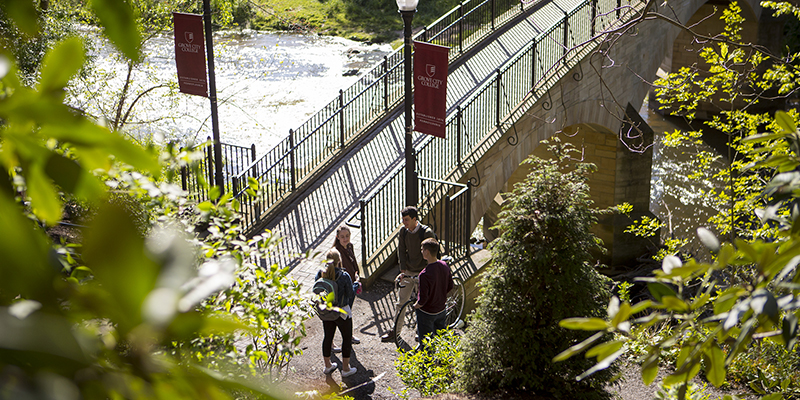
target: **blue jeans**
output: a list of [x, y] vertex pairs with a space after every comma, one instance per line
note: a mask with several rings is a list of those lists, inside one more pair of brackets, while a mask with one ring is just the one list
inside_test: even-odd
[[416, 310], [418, 335], [422, 346], [424, 347], [424, 338], [436, 333], [439, 330], [446, 328], [446, 310], [443, 310], [439, 313], [434, 315], [428, 314], [418, 309]]

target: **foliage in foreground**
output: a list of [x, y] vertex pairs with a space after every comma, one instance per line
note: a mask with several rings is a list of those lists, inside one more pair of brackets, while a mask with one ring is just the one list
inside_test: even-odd
[[[641, 355], [642, 377], [646, 384], [652, 382], [661, 366], [666, 365], [674, 369], [664, 380], [682, 400], [687, 397], [690, 380], [702, 373], [711, 384], [741, 383], [770, 399], [800, 397], [800, 382], [796, 373], [798, 331], [800, 274], [797, 269], [799, 250], [798, 167], [800, 163], [800, 135], [796, 127], [797, 112], [755, 113], [751, 109], [766, 97], [790, 97], [798, 88], [797, 54], [771, 55], [762, 48], [741, 42], [741, 10], [734, 1], [721, 15], [726, 30], [715, 37], [698, 37], [705, 46], [699, 54], [703, 62], [676, 72], [657, 82], [660, 102], [673, 113], [692, 121], [701, 105], [716, 107], [720, 112], [705, 124], [728, 135], [731, 152], [730, 168], [718, 171], [708, 168], [715, 155], [700, 153], [693, 159], [696, 179], [721, 179], [728, 185], [722, 190], [708, 192], [719, 212], [708, 221], [711, 228], [730, 239], [722, 245], [710, 229], [702, 228], [696, 232], [711, 254], [710, 259], [699, 259], [683, 253], [679, 246], [671, 248], [653, 277], [645, 278], [652, 300], [632, 304], [624, 299], [611, 301], [608, 308], [609, 319], [581, 318], [563, 320], [560, 325], [573, 329], [616, 334], [615, 340], [602, 343], [597, 335], [564, 351], [555, 360], [564, 360], [583, 351], [596, 352], [606, 349], [628, 350]], [[668, 134], [665, 145], [700, 143], [702, 130]], [[787, 3], [764, 2], [764, 6], [800, 18], [800, 10]], [[607, 351], [594, 369], [600, 369], [613, 363], [620, 353]]]
[[460, 347], [460, 335], [454, 330], [448, 329], [435, 336], [425, 338], [426, 346], [424, 350], [418, 351], [407, 351], [397, 350], [401, 353], [394, 363], [398, 374], [405, 385], [418, 391], [423, 397], [430, 397], [440, 393], [446, 393], [451, 391], [456, 378], [456, 364], [461, 357], [463, 352]]
[[[45, 55], [36, 89], [21, 84], [11, 54], [4, 50], [0, 56], [0, 213], [0, 387], [3, 398], [81, 398], [228, 399], [248, 393], [264, 398], [272, 397], [262, 383], [251, 380], [253, 373], [272, 373], [276, 379], [297, 348], [297, 342], [302, 335], [302, 320], [308, 316], [307, 301], [276, 266], [262, 272], [249, 258], [263, 256], [275, 241], [268, 233], [246, 240], [237, 222], [236, 201], [212, 188], [214, 203], [194, 204], [177, 186], [169, 183], [178, 167], [191, 165], [193, 154], [168, 147], [163, 154], [133, 145], [111, 130], [75, 113], [64, 104], [64, 88], [82, 66], [83, 52], [79, 39], [65, 39]], [[137, 31], [131, 13], [102, 14], [120, 3], [112, 0], [94, 0], [102, 24], [117, 24], [106, 33], [130, 58], [138, 55]], [[65, 201], [91, 209], [78, 243], [56, 243], [47, 233], [61, 221]], [[31, 2], [0, 0], [0, 6], [27, 34], [36, 35], [36, 11]], [[254, 346], [242, 350], [232, 344], [241, 337], [251, 337]]]
[[[774, 214], [763, 222], [777, 225], [777, 241], [735, 239], [732, 243], [722, 243], [706, 228], [697, 229], [700, 239], [715, 256], [713, 262], [705, 263], [690, 259], [685, 262], [674, 256], [667, 256], [653, 278], [643, 278], [653, 298], [633, 305], [613, 297], [608, 308], [608, 319], [587, 317], [565, 319], [558, 324], [569, 329], [599, 332], [590, 338], [567, 349], [557, 356], [556, 361], [565, 360], [585, 350], [591, 353], [603, 352], [603, 356], [589, 373], [612, 364], [621, 354], [620, 350], [632, 336], [631, 324], [647, 326], [667, 321], [675, 325], [671, 332], [650, 345], [642, 363], [642, 378], [647, 385], [655, 379], [663, 352], [678, 348], [678, 354], [673, 363], [675, 370], [664, 379], [664, 384], [680, 386], [679, 398], [684, 399], [689, 382], [702, 371], [707, 380], [718, 387], [725, 382], [727, 372], [736, 358], [761, 341], [770, 341], [784, 346], [793, 353], [800, 337], [798, 322], [800, 303], [800, 271], [797, 267], [800, 259], [800, 224], [794, 223], [800, 210], [797, 206], [800, 180], [796, 179], [800, 165], [800, 133], [791, 117], [779, 110], [775, 122], [781, 129], [779, 133], [746, 138], [747, 141], [783, 140], [793, 150], [790, 156], [771, 156], [764, 164], [775, 164], [778, 172], [769, 186], [781, 188], [784, 195], [776, 196], [764, 193], [770, 207], [789, 210], [791, 218], [784, 218]], [[797, 383], [788, 377], [756, 390], [770, 399], [781, 399], [784, 395], [798, 396]], [[745, 282], [730, 283], [720, 279], [744, 268], [753, 270], [752, 279]], [[600, 342], [601, 333], [618, 333], [616, 340]], [[697, 290], [688, 290], [691, 285]]]
[[604, 278], [587, 262], [591, 259], [590, 253], [602, 244], [589, 230], [603, 211], [591, 208], [587, 183], [588, 175], [595, 169], [594, 165], [582, 163], [574, 165], [568, 158], [575, 149], [556, 140], [550, 148], [556, 156], [554, 160], [544, 160], [533, 157], [525, 161], [532, 165], [531, 172], [523, 182], [517, 184], [505, 203], [497, 226], [503, 234], [491, 244], [492, 264], [483, 277], [476, 311], [470, 315], [469, 328], [462, 339], [463, 356], [459, 362], [458, 379], [459, 386], [470, 392], [512, 389], [550, 395], [563, 398], [586, 398], [603, 395], [602, 388], [613, 375], [614, 368], [604, 371], [596, 377], [576, 384], [572, 378], [592, 364], [587, 360], [575, 360], [569, 363], [552, 363], [552, 359], [564, 345], [587, 338], [584, 333], [570, 331], [556, 325], [559, 320], [575, 315], [591, 315], [600, 317], [610, 295]]

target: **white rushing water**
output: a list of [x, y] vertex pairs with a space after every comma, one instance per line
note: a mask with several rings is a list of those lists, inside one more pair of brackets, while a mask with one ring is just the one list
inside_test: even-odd
[[[262, 154], [337, 96], [340, 89], [345, 89], [392, 50], [389, 45], [370, 45], [335, 37], [279, 32], [262, 32], [215, 33], [214, 46], [219, 122], [222, 142], [248, 147], [254, 143], [258, 154]], [[173, 38], [169, 36], [148, 40], [145, 47], [145, 63], [134, 72], [130, 98], [158, 85], [172, 85], [154, 89], [136, 102], [132, 120], [144, 122], [128, 124], [123, 130], [140, 138], [154, 137], [159, 142], [173, 140], [183, 143], [190, 140], [201, 141], [211, 135], [210, 103], [207, 98], [178, 93]], [[110, 50], [110, 45], [96, 35], [89, 35], [96, 49], [89, 53], [96, 56], [95, 67], [89, 76], [75, 82], [71, 103], [95, 116], [113, 118], [115, 96], [121, 92], [127, 72], [126, 66]]]

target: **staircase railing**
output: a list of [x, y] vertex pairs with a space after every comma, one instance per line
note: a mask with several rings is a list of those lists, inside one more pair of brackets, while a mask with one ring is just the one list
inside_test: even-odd
[[[206, 142], [199, 146], [202, 150], [204, 154], [204, 159], [197, 167], [196, 172], [184, 167], [181, 170], [181, 181], [182, 189], [190, 193], [190, 195], [199, 201], [203, 201], [208, 199], [208, 184], [214, 182], [214, 157], [211, 137], [208, 137]], [[234, 178], [251, 163], [256, 159], [256, 154], [255, 143], [248, 147], [222, 143], [222, 153], [223, 177], [226, 191], [233, 190]]]
[[[557, 23], [535, 37], [529, 44], [496, 70], [495, 76], [481, 85], [449, 114], [446, 123], [446, 140], [425, 136], [417, 150], [419, 175], [442, 180], [459, 180], [467, 171], [491, 146], [491, 139], [497, 140], [504, 131], [506, 126], [513, 126], [514, 121], [509, 121], [516, 106], [531, 96], [540, 100], [549, 90], [551, 86], [569, 72], [585, 53], [580, 47], [597, 45], [593, 39], [597, 32], [607, 28], [620, 19], [627, 19], [631, 14], [619, 12], [621, 6], [645, 4], [638, 0], [586, 0], [569, 11], [564, 11], [564, 17]], [[367, 278], [397, 251], [395, 236], [399, 228], [398, 219], [389, 217], [404, 207], [404, 165], [397, 166], [371, 194], [360, 201], [360, 214], [362, 257], [362, 270]], [[420, 189], [420, 205], [429, 202], [441, 188], [435, 186]]]
[[[264, 212], [296, 190], [302, 181], [310, 176], [316, 169], [341, 152], [346, 145], [360, 137], [370, 125], [377, 121], [402, 101], [404, 94], [403, 56], [401, 47], [384, 58], [383, 62], [367, 72], [351, 87], [340, 91], [339, 96], [295, 130], [290, 130], [289, 135], [259, 159], [252, 162], [232, 179], [235, 197], [240, 200], [243, 224], [248, 228], [259, 220]], [[413, 39], [451, 46], [458, 49], [449, 53], [451, 62], [473, 47], [492, 32], [524, 11], [525, 7], [517, 0], [466, 0], [424, 30], [414, 35]], [[258, 196], [243, 196], [248, 188], [248, 178], [255, 178], [263, 188]]]

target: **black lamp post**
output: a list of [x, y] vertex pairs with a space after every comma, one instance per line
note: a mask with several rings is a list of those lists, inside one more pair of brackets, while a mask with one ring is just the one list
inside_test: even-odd
[[412, 44], [411, 40], [412, 32], [412, 28], [411, 24], [418, 4], [418, 0], [396, 0], [399, 10], [404, 22], [404, 52], [405, 90], [404, 94], [405, 110], [405, 152], [406, 174], [406, 205], [416, 206], [418, 197], [418, 185], [415, 164], [415, 156], [412, 143], [413, 124], [412, 119]]

